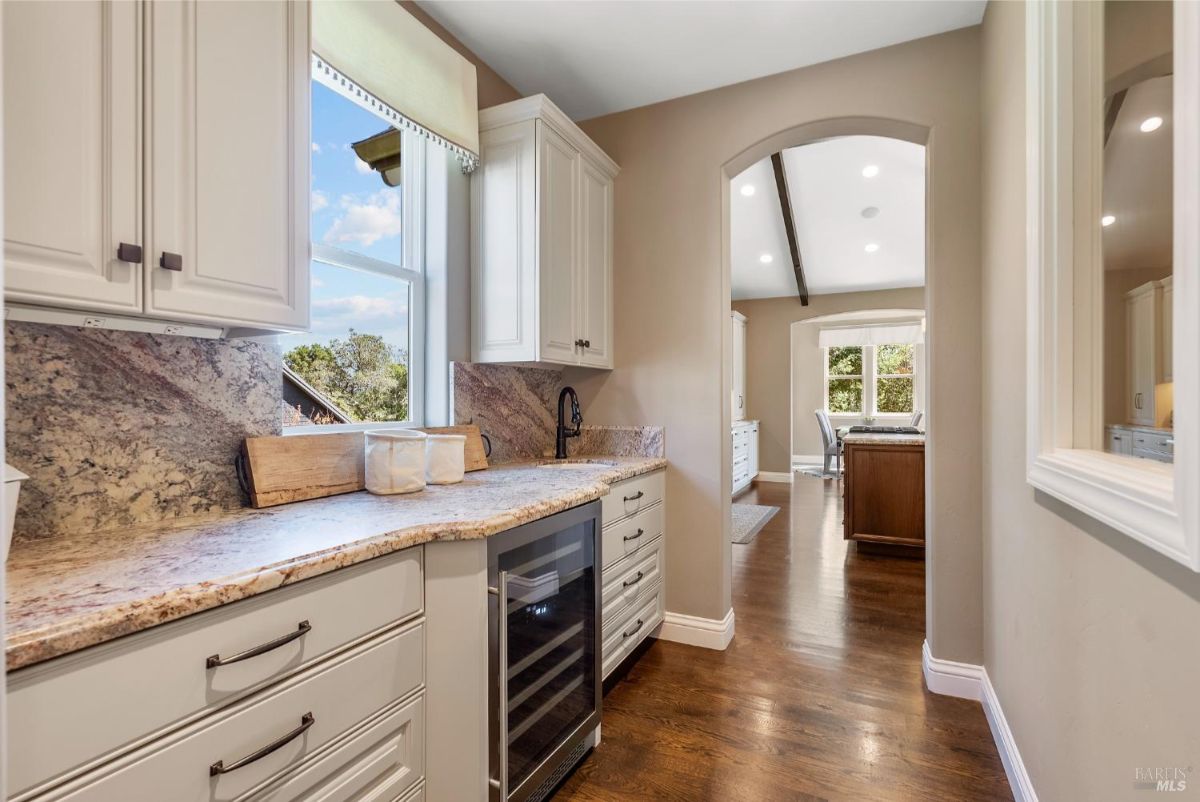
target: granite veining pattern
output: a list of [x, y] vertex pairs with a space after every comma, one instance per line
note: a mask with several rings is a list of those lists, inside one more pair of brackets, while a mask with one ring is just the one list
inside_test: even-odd
[[626, 457], [663, 457], [665, 453], [664, 427], [652, 426], [596, 426], [584, 424], [579, 438], [568, 442], [568, 455], [612, 455]]
[[429, 486], [423, 492], [402, 496], [376, 496], [361, 492], [259, 510], [244, 509], [197, 520], [135, 526], [98, 534], [87, 532], [15, 543], [8, 561], [6, 664], [11, 671], [375, 557], [433, 540], [482, 538], [607, 495], [609, 484], [667, 466], [665, 459], [606, 457], [605, 461], [567, 469], [543, 468], [531, 463], [497, 467], [467, 475], [461, 485]]
[[558, 370], [491, 364], [456, 362], [452, 364], [454, 424], [476, 424], [492, 443], [492, 452], [488, 462], [494, 464], [536, 458], [553, 453], [557, 413], [557, 398], [563, 383], [562, 371]]
[[239, 507], [243, 501], [231, 465], [243, 437], [280, 433], [281, 357], [275, 346], [242, 340], [212, 340], [13, 322], [6, 323], [7, 461], [31, 477], [21, 489], [15, 532], [18, 539], [95, 531], [207, 514]]

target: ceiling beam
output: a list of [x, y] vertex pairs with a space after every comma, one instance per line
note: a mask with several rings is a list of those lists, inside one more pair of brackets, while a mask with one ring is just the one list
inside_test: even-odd
[[1108, 142], [1120, 111], [1123, 105], [1127, 93], [1127, 89], [1121, 89], [1112, 95], [1108, 101], [1105, 114], [1103, 140], [1103, 145], [1106, 146]]
[[803, 306], [809, 306], [809, 295], [804, 275], [802, 259], [799, 250], [791, 202], [781, 154], [777, 151], [771, 157], [784, 225], [789, 245], [790, 252], [799, 298]]

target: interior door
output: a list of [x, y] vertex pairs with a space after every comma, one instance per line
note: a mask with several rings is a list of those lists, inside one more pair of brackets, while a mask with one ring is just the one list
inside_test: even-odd
[[583, 342], [580, 351], [580, 365], [601, 368], [613, 368], [612, 320], [613, 308], [612, 285], [612, 250], [613, 184], [611, 178], [593, 164], [584, 156], [581, 160], [581, 196], [580, 220], [581, 253], [580, 264], [579, 335]]
[[541, 361], [565, 364], [578, 364], [580, 348], [575, 344], [577, 339], [576, 310], [578, 242], [577, 205], [580, 155], [567, 141], [539, 120], [537, 127], [539, 162], [538, 189], [539, 225], [539, 262], [538, 267], [540, 302], [539, 344]]
[[3, 51], [4, 181], [8, 197], [4, 205], [5, 287], [7, 300], [96, 310], [137, 311], [141, 308], [141, 265], [117, 259], [119, 244], [142, 245], [141, 171], [142, 155], [142, 92], [141, 3], [129, 2], [23, 2], [4, 5]]
[[309, 257], [309, 66], [308, 3], [267, 0], [227, 3], [190, 1], [148, 4], [149, 194], [146, 312], [176, 319], [195, 319], [271, 329], [296, 329], [308, 327]]

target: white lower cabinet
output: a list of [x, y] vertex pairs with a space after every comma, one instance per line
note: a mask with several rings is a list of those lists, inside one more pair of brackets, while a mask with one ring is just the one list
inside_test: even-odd
[[663, 596], [665, 569], [665, 472], [658, 471], [615, 484], [602, 502], [603, 517], [602, 546], [602, 675], [606, 678], [662, 622], [664, 614]]
[[757, 421], [741, 421], [732, 426], [732, 493], [736, 494], [747, 488], [758, 475], [759, 425]]
[[397, 800], [424, 776], [425, 624], [423, 613], [422, 550], [419, 546], [16, 672], [9, 679], [10, 798], [18, 800], [93, 802], [237, 800]]

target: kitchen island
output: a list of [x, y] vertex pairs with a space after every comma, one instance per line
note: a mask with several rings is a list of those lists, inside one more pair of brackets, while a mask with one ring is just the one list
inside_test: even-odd
[[853, 432], [843, 437], [844, 457], [844, 539], [856, 542], [866, 550], [920, 556], [925, 547], [925, 435]]

